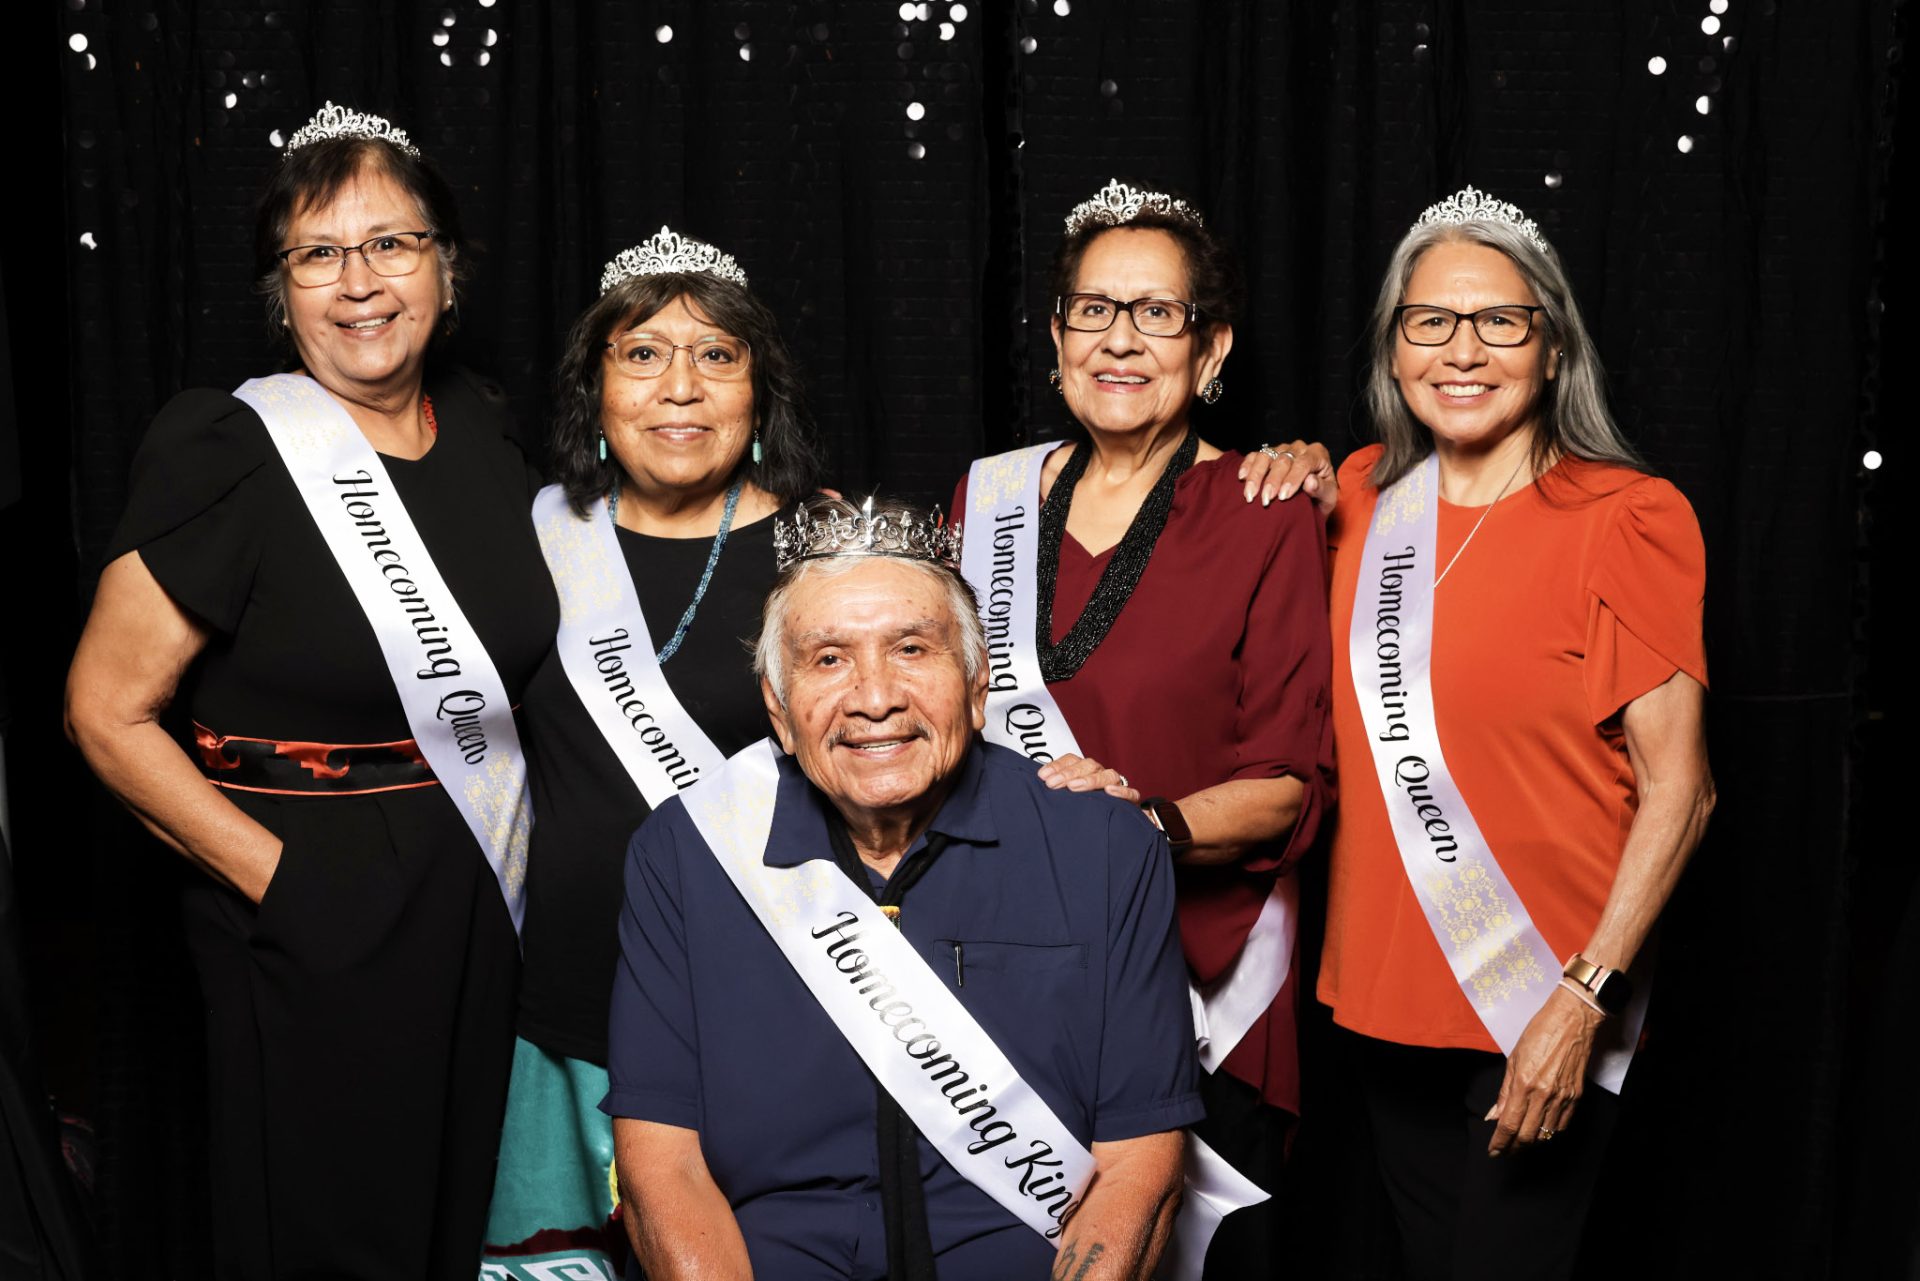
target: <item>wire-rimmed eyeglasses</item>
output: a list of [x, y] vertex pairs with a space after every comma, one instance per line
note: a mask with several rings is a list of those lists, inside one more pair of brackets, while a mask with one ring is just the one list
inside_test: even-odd
[[627, 334], [604, 345], [613, 352], [615, 369], [624, 376], [639, 379], [651, 379], [663, 376], [671, 367], [677, 351], [688, 350], [693, 371], [706, 378], [723, 382], [739, 378], [749, 372], [751, 345], [745, 340], [729, 336], [707, 336], [688, 344], [676, 344], [664, 336], [643, 332]]
[[359, 253], [368, 269], [383, 277], [408, 276], [418, 268], [423, 251], [436, 234], [433, 230], [416, 231], [383, 233], [352, 246], [317, 244], [296, 246], [280, 251], [277, 256], [285, 263], [295, 284], [306, 289], [330, 285], [342, 278], [349, 256]]
[[1056, 312], [1067, 329], [1083, 332], [1102, 332], [1112, 327], [1120, 312], [1129, 314], [1136, 331], [1144, 335], [1158, 337], [1177, 337], [1198, 321], [1199, 309], [1193, 303], [1171, 298], [1142, 298], [1126, 301], [1091, 293], [1072, 293], [1056, 299]]
[[1514, 304], [1493, 306], [1466, 313], [1457, 312], [1445, 307], [1415, 304], [1396, 306], [1395, 312], [1402, 334], [1411, 344], [1423, 346], [1443, 346], [1452, 340], [1461, 321], [1469, 321], [1480, 341], [1489, 346], [1508, 347], [1523, 345], [1530, 337], [1533, 313], [1546, 310], [1543, 306]]

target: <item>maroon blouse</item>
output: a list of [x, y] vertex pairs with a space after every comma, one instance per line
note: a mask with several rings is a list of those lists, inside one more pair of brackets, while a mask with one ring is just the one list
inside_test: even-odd
[[[1195, 464], [1177, 481], [1172, 511], [1141, 580], [1108, 635], [1074, 677], [1048, 685], [1085, 754], [1125, 774], [1142, 795], [1177, 799], [1225, 781], [1293, 776], [1306, 786], [1301, 815], [1288, 838], [1252, 850], [1234, 867], [1177, 869], [1181, 934], [1188, 965], [1201, 984], [1220, 976], [1238, 955], [1273, 883], [1311, 843], [1333, 796], [1329, 684], [1331, 667], [1323, 522], [1311, 499], [1299, 498], [1265, 507], [1243, 502], [1236, 473], [1243, 455], [1232, 452]], [[1267, 1102], [1297, 1113], [1300, 1101], [1295, 1022], [1298, 961], [1274, 1004], [1225, 1060], [1224, 1070], [1258, 1088]], [[1081, 614], [1113, 552], [1090, 555], [1068, 533], [1061, 549], [1051, 634], [1057, 643]], [[951, 510], [966, 511], [964, 478]]]

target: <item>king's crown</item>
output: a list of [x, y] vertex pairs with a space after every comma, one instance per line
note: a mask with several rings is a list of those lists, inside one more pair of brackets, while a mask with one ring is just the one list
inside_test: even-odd
[[1197, 227], [1203, 225], [1203, 218], [1197, 209], [1165, 193], [1138, 189], [1114, 178], [1092, 198], [1076, 206], [1065, 219], [1066, 232], [1070, 237], [1088, 225], [1118, 226], [1131, 222], [1146, 212], [1173, 218]]
[[1547, 253], [1549, 245], [1536, 223], [1515, 204], [1499, 200], [1468, 185], [1450, 197], [1429, 207], [1414, 224], [1415, 229], [1438, 225], [1456, 225], [1472, 222], [1500, 223], [1514, 228], [1539, 250]]
[[360, 138], [384, 141], [411, 158], [418, 159], [421, 153], [411, 142], [406, 132], [396, 127], [383, 117], [335, 105], [329, 99], [313, 117], [287, 140], [284, 153], [288, 155], [305, 146], [333, 138]]
[[658, 234], [622, 252], [606, 265], [600, 284], [601, 296], [626, 280], [660, 274], [703, 273], [747, 288], [747, 277], [734, 258], [711, 245], [679, 234], [664, 225]]
[[961, 526], [943, 522], [937, 509], [929, 513], [902, 503], [886, 502], [877, 505], [870, 495], [860, 507], [842, 498], [818, 497], [801, 504], [792, 519], [776, 518], [774, 538], [777, 571], [783, 571], [802, 561], [848, 556], [882, 556], [938, 562], [950, 566], [958, 564], [961, 545]]

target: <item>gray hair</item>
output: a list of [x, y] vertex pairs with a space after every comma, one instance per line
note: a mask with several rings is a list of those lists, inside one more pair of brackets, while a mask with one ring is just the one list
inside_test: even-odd
[[[809, 579], [836, 577], [876, 558], [864, 555], [844, 555], [796, 562], [780, 574], [764, 606], [760, 633], [753, 647], [753, 671], [769, 683], [782, 707], [786, 707], [785, 633], [792, 600], [800, 585]], [[989, 657], [974, 590], [957, 570], [941, 562], [900, 557], [889, 559], [931, 575], [939, 581], [959, 634], [960, 647], [966, 680], [971, 684], [984, 668]]]
[[1536, 243], [1516, 227], [1488, 220], [1414, 227], [1402, 238], [1387, 267], [1370, 322], [1372, 357], [1365, 393], [1378, 437], [1386, 448], [1369, 481], [1377, 490], [1386, 488], [1433, 452], [1432, 434], [1409, 410], [1391, 369], [1398, 335], [1395, 316], [1419, 260], [1433, 246], [1448, 243], [1478, 244], [1500, 251], [1513, 263], [1544, 310], [1542, 338], [1559, 353], [1556, 377], [1545, 384], [1538, 409], [1539, 429], [1531, 446], [1536, 470], [1563, 454], [1589, 461], [1617, 464], [1645, 472], [1646, 464], [1621, 433], [1607, 407], [1604, 375], [1598, 351], [1585, 325], [1557, 252]]

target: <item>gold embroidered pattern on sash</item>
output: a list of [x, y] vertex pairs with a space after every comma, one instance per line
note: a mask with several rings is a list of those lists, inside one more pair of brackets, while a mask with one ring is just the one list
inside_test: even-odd
[[507, 890], [516, 895], [523, 889], [527, 870], [531, 821], [525, 793], [515, 761], [502, 751], [491, 754], [483, 773], [470, 774], [465, 781], [463, 791], [473, 812], [477, 814], [489, 835], [490, 847], [501, 852], [502, 874]]
[[1429, 495], [1427, 469], [1421, 468], [1409, 473], [1377, 499], [1374, 526], [1376, 531], [1383, 534], [1393, 529], [1397, 525], [1415, 523], [1425, 515]]
[[1451, 870], [1433, 870], [1424, 879], [1424, 893], [1444, 922], [1446, 936], [1456, 954], [1479, 958], [1469, 981], [1478, 1003], [1484, 1008], [1522, 996], [1547, 977], [1517, 927], [1511, 907], [1479, 860], [1466, 860]]
[[624, 565], [610, 564], [603, 541], [594, 537], [590, 524], [604, 509], [604, 503], [596, 502], [583, 520], [565, 509], [544, 521], [537, 532], [546, 555], [559, 598], [563, 620], [572, 623], [619, 600], [622, 593], [620, 575], [627, 573]]
[[967, 504], [976, 510], [995, 508], [1020, 495], [1025, 490], [1029, 468], [1038, 462], [1035, 454], [1024, 449], [996, 456], [977, 465], [977, 487], [970, 487]]

